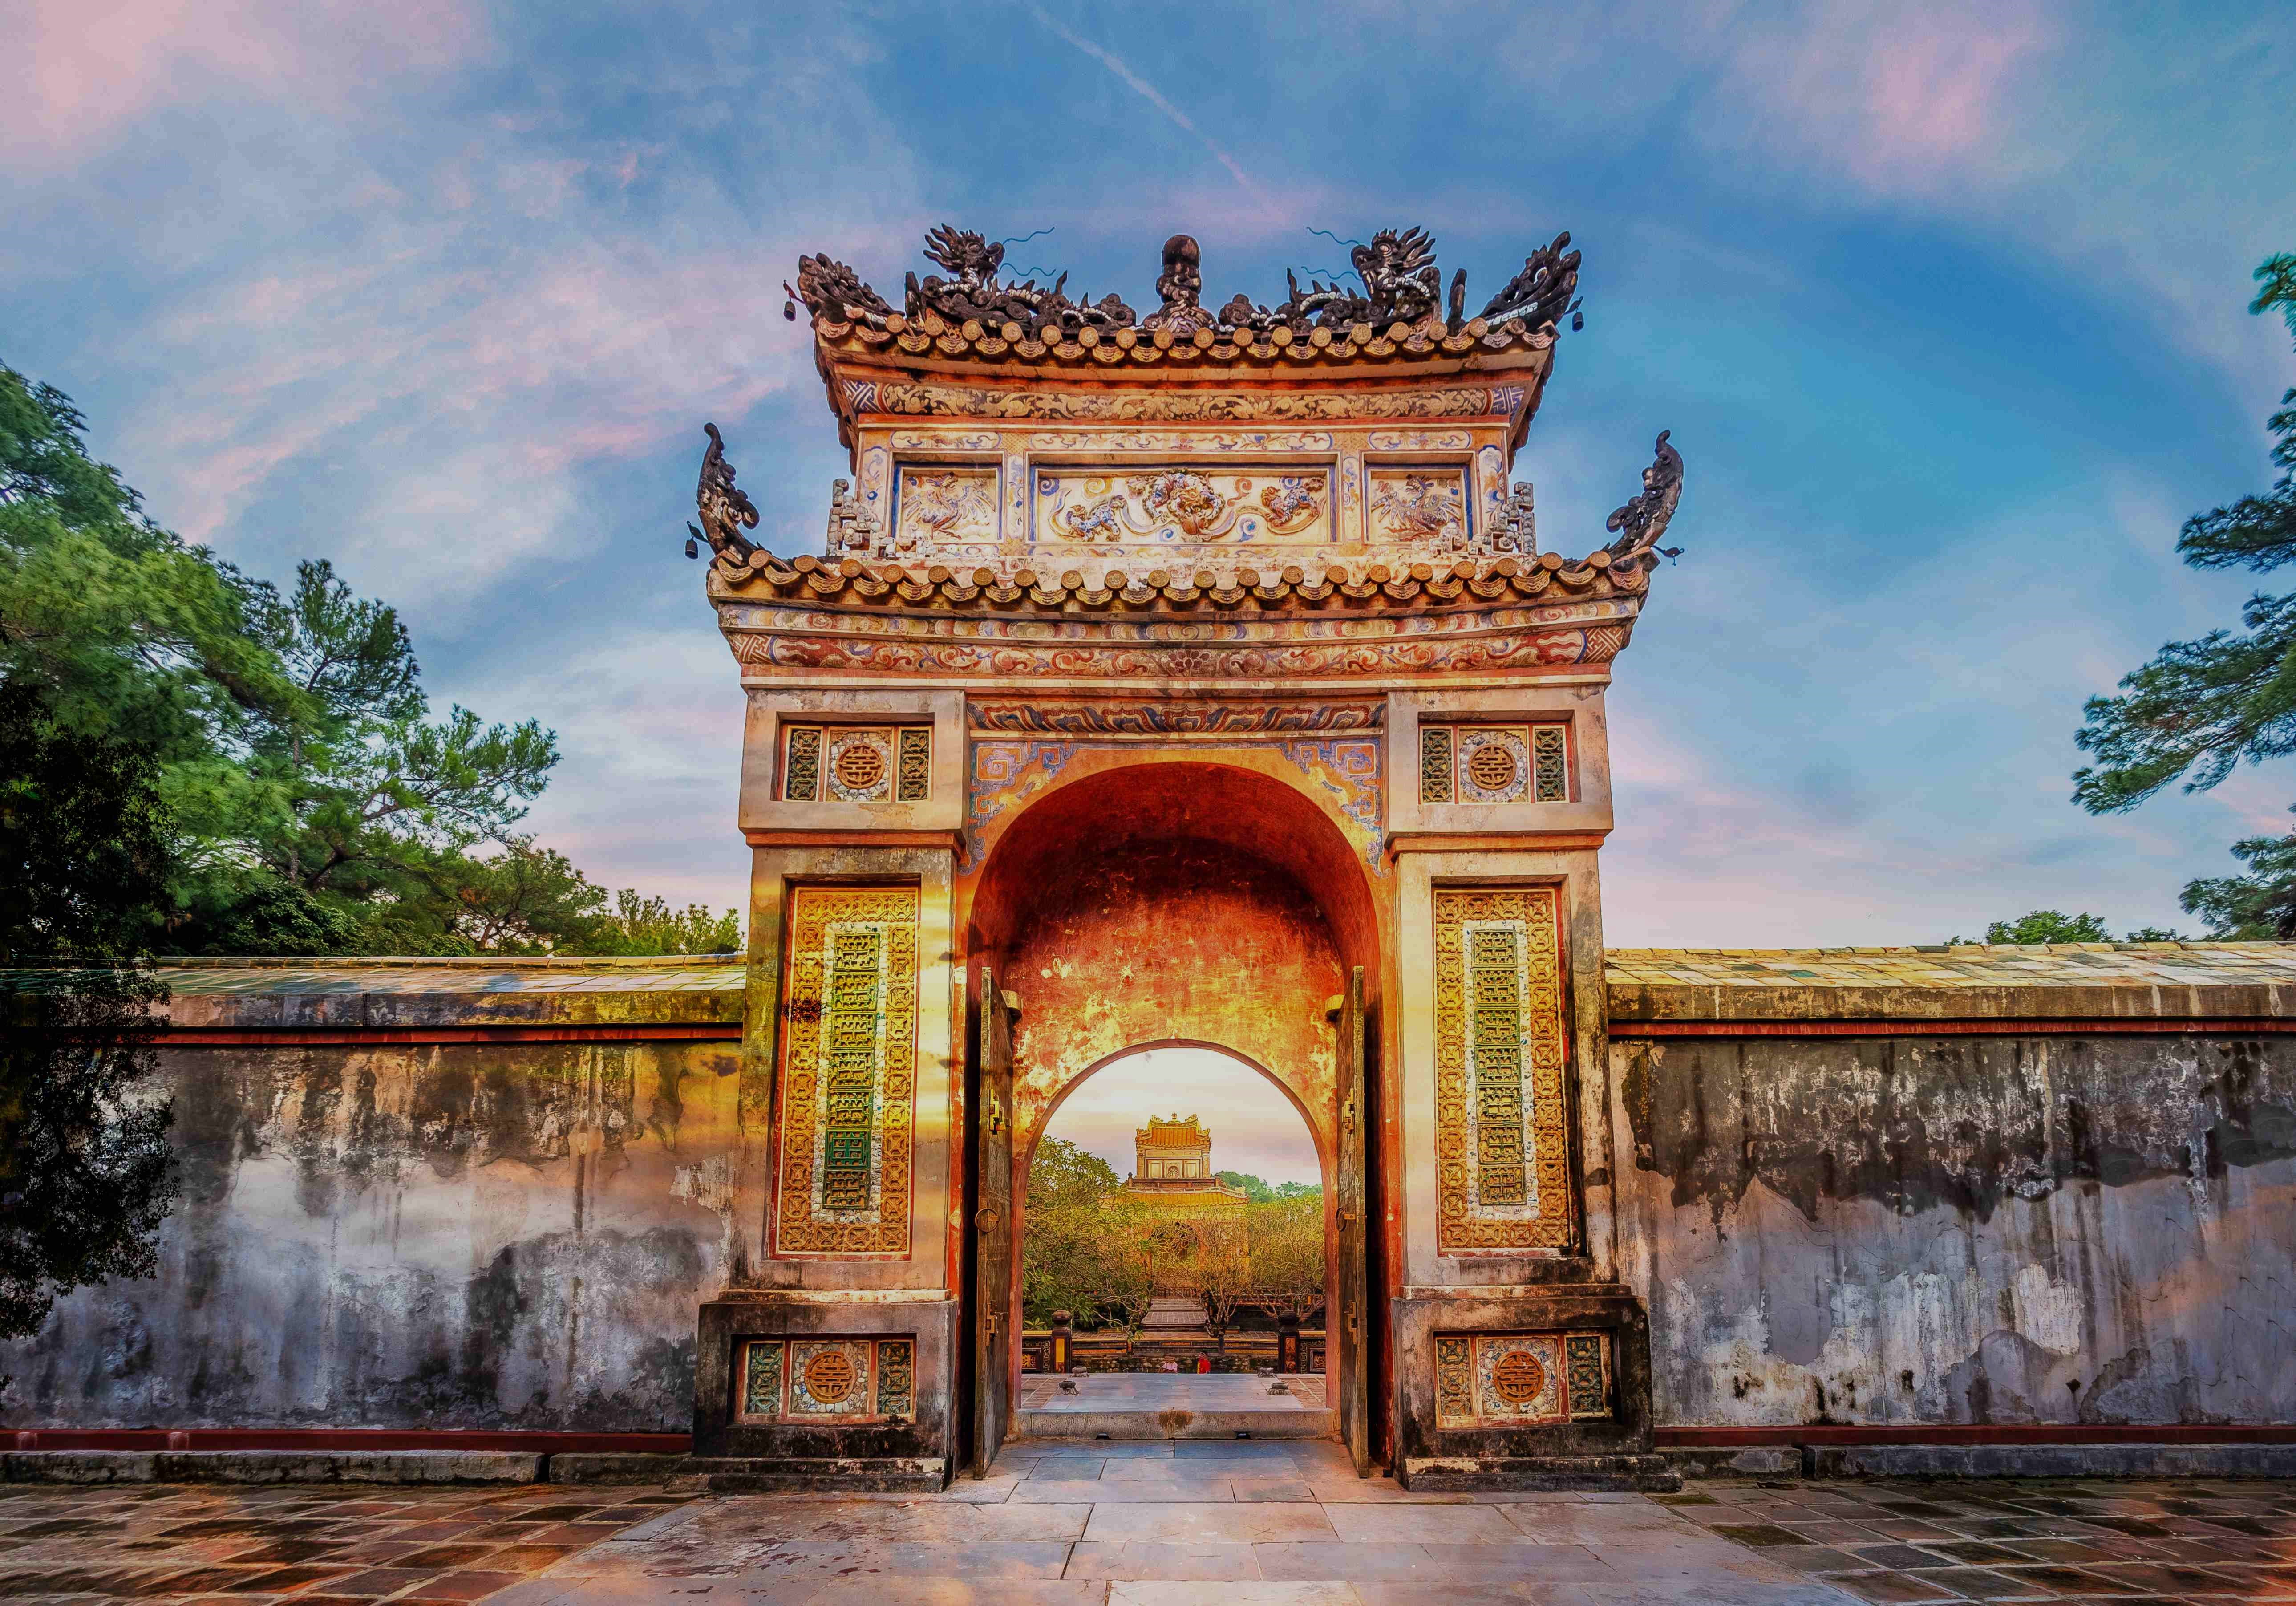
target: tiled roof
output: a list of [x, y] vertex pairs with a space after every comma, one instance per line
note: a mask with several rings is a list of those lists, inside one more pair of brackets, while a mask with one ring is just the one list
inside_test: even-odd
[[422, 994], [740, 991], [746, 968], [736, 956], [686, 956], [659, 958], [508, 959], [374, 958], [344, 959], [269, 958], [163, 958], [156, 968], [159, 979], [176, 996], [269, 994]]
[[[2213, 1019], [2296, 1018], [2296, 943], [2152, 943], [1773, 949], [1614, 948], [1606, 954], [1610, 1018], [1619, 1027], [1677, 1020]], [[173, 995], [168, 1012], [177, 1026], [393, 1028], [445, 1024], [728, 1022], [741, 1020], [746, 967], [732, 955], [638, 959], [163, 959], [157, 973]], [[29, 969], [0, 972], [0, 992], [37, 987], [53, 973]]]
[[2151, 943], [1763, 949], [1610, 949], [1606, 955], [1610, 1013], [1614, 1023], [1689, 1019], [1751, 1020], [1896, 1018], [2266, 1017], [2296, 1013], [2296, 943]]
[[1557, 338], [1552, 324], [1534, 328], [1520, 317], [1494, 324], [1476, 317], [1453, 333], [1439, 316], [1375, 328], [1367, 324], [1299, 332], [1282, 326], [1265, 332], [1203, 330], [1178, 334], [1168, 329], [1079, 329], [1070, 338], [1038, 340], [1014, 322], [992, 326], [972, 320], [955, 324], [929, 310], [914, 322], [898, 312], [887, 316], [883, 329], [819, 315], [813, 329], [823, 350], [895, 360], [942, 358], [996, 365], [1028, 364], [1040, 371], [1070, 369], [1101, 376], [1119, 368], [1132, 375], [1178, 368], [1231, 367], [1331, 368], [1422, 363], [1435, 358], [1471, 359], [1486, 352], [1547, 351]]
[[1208, 612], [1311, 610], [1378, 614], [1511, 601], [1557, 602], [1644, 595], [1653, 559], [1645, 555], [1616, 563], [1607, 550], [1572, 562], [1556, 553], [1459, 559], [1438, 562], [1363, 561], [1319, 567], [1167, 569], [1148, 555], [1128, 564], [1063, 562], [1057, 569], [931, 564], [900, 565], [804, 556], [786, 561], [759, 547], [742, 564], [720, 557], [710, 574], [730, 597], [742, 597], [762, 586], [800, 603], [909, 610], [922, 607], [966, 611], [1115, 613], [1140, 610]]
[[[276, 958], [161, 958], [154, 971], [171, 994], [166, 1014], [176, 1028], [393, 1030], [469, 1026], [644, 1025], [738, 1022], [742, 1018], [745, 966], [732, 956], [556, 959], [381, 957], [346, 959]], [[53, 970], [0, 971], [0, 992], [36, 989], [54, 976]]]

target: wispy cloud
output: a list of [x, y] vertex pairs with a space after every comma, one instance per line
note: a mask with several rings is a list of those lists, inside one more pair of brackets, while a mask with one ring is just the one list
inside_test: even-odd
[[1270, 204], [1265, 190], [1228, 151], [1197, 127], [1193, 119], [1113, 53], [1083, 37], [1051, 16], [1041, 6], [1031, 4], [1029, 9], [1037, 20], [1057, 37], [1108, 69], [1113, 75], [1159, 110], [1177, 127], [1199, 141], [1257, 203]]
[[30, 0], [0, 11], [0, 28], [12, 41], [0, 54], [0, 99], [12, 108], [0, 161], [19, 168], [63, 160], [94, 149], [159, 108], [197, 102], [224, 94], [282, 100], [316, 112], [340, 111], [379, 101], [404, 74], [441, 70], [471, 61], [489, 47], [489, 35], [479, 9], [457, 0], [406, 0], [384, 9], [338, 0], [113, 0], [109, 4], [77, 4], [72, 0]]

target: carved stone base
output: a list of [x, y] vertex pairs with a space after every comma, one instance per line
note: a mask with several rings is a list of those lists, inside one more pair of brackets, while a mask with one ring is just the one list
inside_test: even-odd
[[1679, 1487], [1679, 1476], [1652, 1448], [1647, 1319], [1639, 1299], [1621, 1284], [1560, 1282], [1510, 1286], [1414, 1288], [1395, 1301], [1398, 1480], [1407, 1487], [1442, 1490], [1584, 1488], [1669, 1490]]
[[679, 1469], [681, 1475], [703, 1477], [710, 1488], [773, 1490], [815, 1487], [870, 1491], [938, 1489], [946, 1486], [954, 1460], [957, 1304], [945, 1298], [821, 1294], [735, 1290], [701, 1305], [698, 1324], [693, 1456]]
[[1611, 1490], [1669, 1494], [1683, 1487], [1682, 1477], [1661, 1454], [1649, 1454], [1462, 1457], [1404, 1460], [1398, 1469], [1398, 1481], [1412, 1491], [1455, 1492], [1564, 1490]]
[[862, 1493], [937, 1493], [948, 1487], [948, 1461], [940, 1457], [759, 1457], [687, 1458], [678, 1468], [682, 1478], [699, 1479], [699, 1486], [713, 1493], [766, 1493], [815, 1489]]

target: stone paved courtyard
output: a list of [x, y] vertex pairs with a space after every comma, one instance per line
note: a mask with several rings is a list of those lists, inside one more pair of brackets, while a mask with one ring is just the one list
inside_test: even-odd
[[646, 1601], [702, 1606], [1149, 1606], [1201, 1602], [1234, 1606], [1471, 1606], [1497, 1602], [1609, 1606], [1698, 1601], [1730, 1606], [1955, 1601], [2296, 1602], [2296, 1486], [2241, 1482], [1701, 1483], [1677, 1496], [1410, 1495], [1384, 1479], [1357, 1480], [1335, 1445], [1308, 1443], [1023, 1444], [1008, 1452], [994, 1478], [931, 1496], [756, 1495], [702, 1499], [631, 1488], [423, 1489], [20, 1487], [0, 1489], [0, 1599], [97, 1601], [492, 1602], [492, 1606], [611, 1606]]

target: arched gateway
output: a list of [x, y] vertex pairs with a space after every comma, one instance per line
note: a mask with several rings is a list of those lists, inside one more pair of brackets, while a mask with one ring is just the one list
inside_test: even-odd
[[723, 1478], [930, 1487], [991, 1462], [1014, 1416], [1021, 1198], [1013, 1180], [1062, 1095], [1108, 1059], [1154, 1042], [1205, 1044], [1264, 1069], [1299, 1105], [1330, 1172], [1334, 1404], [1360, 1470], [1384, 1463], [1414, 1487], [1669, 1479], [1650, 1450], [1648, 1343], [1641, 1303], [1620, 1282], [1611, 1215], [1617, 1105], [1607, 1071], [1597, 853], [1611, 823], [1603, 701], [1680, 490], [1681, 461], [1667, 445], [1591, 557], [1542, 554], [1511, 464], [1542, 394], [1578, 264], [1558, 239], [1469, 320], [1456, 278], [1447, 300], [1424, 236], [1383, 233], [1354, 253], [1360, 292], [1312, 285], [1275, 307], [1201, 308], [1195, 242], [1170, 241], [1153, 314], [998, 281], [999, 248], [941, 229], [899, 312], [835, 261], [802, 258], [798, 288], [855, 479], [838, 483], [825, 553], [779, 559], [742, 537], [757, 520], [712, 433], [699, 496], [710, 595], [750, 694], [740, 822], [754, 852], [737, 1261], [731, 1289], [701, 1311], [695, 1451]]

